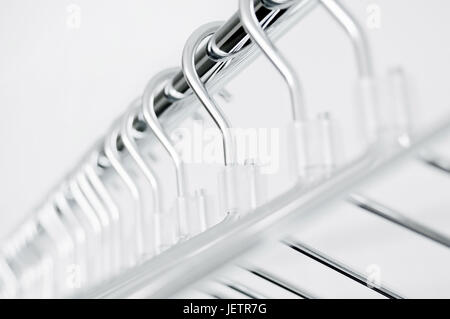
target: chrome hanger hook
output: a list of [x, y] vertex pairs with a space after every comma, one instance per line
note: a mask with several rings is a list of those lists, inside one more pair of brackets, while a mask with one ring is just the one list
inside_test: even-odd
[[142, 212], [141, 199], [138, 187], [134, 182], [132, 178], [120, 162], [117, 146], [117, 142], [119, 134], [119, 128], [113, 128], [111, 132], [106, 136], [104, 144], [104, 152], [110, 164], [117, 173], [122, 181], [125, 185], [133, 199], [134, 205], [134, 228], [136, 232], [136, 247], [135, 258], [139, 259], [143, 254], [143, 232], [141, 228], [142, 226]]
[[[320, 3], [330, 14], [344, 29], [350, 38], [354, 49], [358, 72], [359, 77], [364, 80], [367, 79], [371, 80], [374, 78], [373, 65], [368, 43], [364, 32], [353, 16], [339, 3], [335, 0], [318, 0]], [[241, 21], [247, 32], [266, 55], [283, 75], [287, 81], [286, 77], [292, 81], [296, 82], [297, 92], [300, 87], [299, 82], [294, 73], [293, 69], [285, 59], [280, 54], [274, 46], [269, 38], [262, 30], [256, 17], [254, 12], [253, 1], [249, 0], [240, 0], [240, 11]], [[299, 0], [263, 0], [262, 3], [267, 7], [280, 9], [289, 7]], [[302, 3], [310, 2], [316, 0], [304, 0]], [[292, 94], [291, 92], [291, 99], [293, 99]], [[293, 84], [290, 84], [291, 89]]]
[[239, 11], [242, 25], [251, 38], [259, 47], [283, 77], [289, 88], [290, 97], [292, 109], [292, 116], [295, 121], [303, 122], [307, 120], [307, 113], [303, 97], [301, 83], [294, 68], [277, 49], [258, 22], [255, 12], [253, 0], [239, 0]]
[[[373, 78], [374, 74], [373, 67], [373, 62], [371, 56], [367, 39], [365, 34], [361, 27], [354, 17], [344, 8], [342, 4], [335, 0], [301, 0], [303, 1], [295, 0], [261, 0], [262, 4], [269, 9], [284, 9], [293, 5], [297, 2], [303, 5], [306, 5], [314, 1], [318, 1], [344, 29], [350, 38], [354, 49], [357, 62], [358, 73], [361, 78]], [[247, 1], [240, 0], [241, 8], [243, 4], [247, 5]]]
[[186, 188], [185, 173], [183, 162], [180, 156], [174, 146], [173, 143], [164, 131], [159, 121], [154, 109], [154, 95], [157, 88], [165, 82], [170, 81], [173, 76], [177, 73], [177, 69], [173, 68], [161, 72], [156, 75], [150, 80], [145, 89], [142, 99], [142, 114], [146, 122], [157, 138], [171, 157], [175, 166], [176, 171], [177, 193], [178, 197], [184, 197], [187, 192]]
[[[163, 212], [162, 205], [162, 201], [160, 189], [160, 183], [157, 178], [156, 174], [152, 168], [147, 162], [139, 148], [135, 140], [134, 134], [140, 133], [134, 128], [135, 120], [139, 120], [139, 112], [141, 103], [141, 99], [137, 99], [130, 105], [130, 110], [123, 121], [120, 135], [124, 145], [127, 150], [138, 167], [141, 171], [151, 187], [152, 191], [152, 199], [153, 211], [148, 213], [153, 214], [154, 220], [159, 220], [158, 218], [159, 214]], [[161, 241], [161, 225], [156, 221], [152, 230], [146, 230], [148, 231], [152, 231], [154, 243], [153, 249], [156, 254], [160, 253], [162, 244]], [[141, 222], [145, 225], [144, 220], [144, 216], [142, 216]]]
[[122, 244], [122, 235], [120, 229], [120, 215], [118, 207], [112, 196], [100, 177], [99, 172], [100, 168], [97, 166], [99, 153], [97, 148], [89, 157], [83, 168], [85, 176], [95, 191], [101, 201], [103, 208], [99, 209], [105, 211], [109, 219], [110, 235], [112, 254], [111, 256], [112, 260], [112, 270], [117, 271], [120, 267], [120, 262], [122, 251], [121, 242]]
[[350, 38], [354, 48], [359, 75], [362, 79], [366, 78], [370, 79], [374, 77], [373, 64], [366, 35], [357, 21], [337, 0], [319, 0], [324, 7], [344, 29]]
[[161, 200], [161, 196], [159, 184], [155, 173], [150, 165], [146, 161], [142, 155], [136, 142], [133, 136], [134, 130], [133, 126], [139, 112], [138, 108], [140, 104], [140, 99], [136, 99], [130, 106], [130, 110], [123, 121], [120, 133], [121, 138], [125, 147], [130, 154], [132, 158], [143, 174], [149, 183], [152, 189], [152, 194], [153, 206], [154, 212], [158, 213], [161, 212], [161, 205], [160, 207]]
[[[216, 39], [217, 35], [215, 32], [210, 38], [207, 43], [206, 49], [208, 55], [211, 60], [218, 62], [228, 62], [233, 59], [240, 58], [247, 53], [247, 48], [244, 48], [250, 37], [247, 35], [242, 39], [238, 45], [228, 52], [223, 51], [218, 45]], [[261, 20], [261, 27], [265, 29], [279, 12], [279, 7], [273, 10]]]
[[197, 29], [189, 38], [184, 46], [182, 58], [182, 69], [186, 80], [189, 86], [205, 108], [221, 131], [224, 154], [224, 162], [226, 166], [235, 164], [235, 150], [233, 138], [230, 129], [230, 123], [223, 112], [216, 103], [213, 98], [208, 92], [205, 86], [197, 73], [195, 65], [195, 53], [201, 42], [207, 37], [214, 34], [217, 29], [222, 25], [222, 22], [213, 22], [204, 25]]

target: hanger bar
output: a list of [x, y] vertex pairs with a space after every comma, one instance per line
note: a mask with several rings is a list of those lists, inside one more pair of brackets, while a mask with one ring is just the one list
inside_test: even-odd
[[368, 284], [366, 277], [351, 269], [347, 266], [316, 250], [296, 240], [287, 240], [282, 242], [292, 249], [322, 264], [326, 266], [364, 286], [390, 299], [403, 299], [402, 297], [388, 289], [384, 287], [380, 286], [372, 286]]
[[447, 161], [443, 159], [437, 158], [431, 158], [423, 157], [422, 159], [424, 163], [444, 173], [450, 174], [450, 163]]
[[438, 232], [426, 226], [411, 219], [406, 216], [379, 203], [364, 196], [357, 194], [351, 194], [348, 200], [355, 205], [367, 211], [385, 219], [409, 230], [426, 238], [436, 242], [450, 249], [450, 238], [444, 234]]
[[[227, 21], [216, 31], [215, 38], [218, 47], [225, 52], [231, 52], [244, 41], [244, 45], [238, 50], [244, 50], [249, 47], [250, 41], [247, 34], [241, 24], [238, 11], [231, 18]], [[227, 62], [221, 61], [215, 62], [209, 55], [207, 51], [207, 45], [205, 42], [200, 48], [195, 57], [196, 70], [200, 78], [209, 77]], [[167, 97], [162, 89], [154, 98], [156, 116], [159, 116], [172, 106], [175, 102]], [[181, 69], [173, 78], [172, 83], [172, 87], [178, 92], [182, 94], [187, 92], [190, 88], [183, 75]], [[255, 0], [255, 11], [259, 21], [263, 21], [273, 14], [273, 10], [267, 8], [263, 5], [261, 0]], [[276, 22], [283, 19], [290, 8], [294, 7], [296, 5], [292, 5], [291, 7], [286, 9], [282, 9], [266, 24], [266, 28], [270, 27]]]
[[250, 288], [242, 284], [229, 281], [230, 280], [220, 280], [219, 283], [243, 295], [251, 299], [266, 299], [268, 298], [262, 295]]
[[301, 291], [297, 288], [275, 277], [275, 276], [264, 271], [259, 269], [247, 269], [248, 271], [254, 275], [267, 281], [303, 299], [316, 299], [310, 293], [303, 291]]
[[[270, 10], [268, 0], [254, 0], [254, 10], [258, 21], [267, 21], [263, 24], [263, 28], [267, 30], [272, 26], [285, 19], [285, 17], [290, 15], [290, 11], [307, 11], [321, 4], [323, 5], [325, 9], [344, 17], [342, 21], [338, 21], [350, 36], [352, 38], [355, 52], [358, 63], [359, 75], [364, 78], [370, 78], [373, 74], [372, 65], [368, 59], [366, 42], [358, 38], [361, 36], [357, 26], [352, 23], [341, 9], [332, 2], [325, 0], [306, 0], [288, 1], [286, 5], [277, 6]], [[239, 12], [236, 12], [233, 16], [220, 27], [215, 33], [215, 41], [218, 47], [222, 52], [231, 53], [236, 50], [241, 51], [245, 50], [251, 46], [251, 42], [249, 37], [242, 25]], [[204, 43], [200, 48], [195, 56], [195, 62], [197, 73], [205, 82], [226, 65], [230, 61], [215, 61], [208, 53], [208, 44]], [[155, 112], [158, 117], [167, 110], [176, 102], [167, 95], [163, 88], [159, 93], [155, 94], [154, 104]], [[173, 77], [171, 84], [172, 87], [180, 96], [191, 90], [181, 70]], [[274, 15], [275, 10], [279, 11]]]
[[225, 297], [221, 296], [218, 295], [218, 294], [207, 292], [209, 291], [201, 290], [197, 290], [200, 292], [205, 294], [213, 299], [226, 299]]

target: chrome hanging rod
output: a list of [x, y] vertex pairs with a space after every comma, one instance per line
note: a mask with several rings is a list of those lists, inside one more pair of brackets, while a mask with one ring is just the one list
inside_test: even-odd
[[[251, 42], [240, 22], [239, 12], [236, 12], [233, 16], [222, 25], [216, 32], [214, 36], [214, 47], [224, 55], [230, 56], [234, 54], [235, 50], [244, 51], [249, 47]], [[205, 80], [211, 78], [218, 70], [222, 69], [229, 60], [223, 56], [219, 56], [214, 60], [214, 51], [209, 49], [211, 40], [200, 47], [195, 57], [196, 70], [200, 77]], [[255, 10], [259, 21], [268, 21], [264, 26], [266, 29], [278, 21], [285, 17], [290, 8], [296, 5], [274, 11], [264, 6], [262, 0], [255, 0]], [[155, 96], [154, 102], [156, 115], [159, 116], [172, 106], [176, 102], [164, 89]], [[179, 96], [185, 95], [190, 89], [181, 70], [172, 78], [171, 86]]]

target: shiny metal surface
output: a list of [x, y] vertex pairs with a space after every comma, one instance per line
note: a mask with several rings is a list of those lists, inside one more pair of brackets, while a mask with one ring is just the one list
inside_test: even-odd
[[[173, 294], [182, 287], [186, 287], [200, 279], [223, 263], [233, 259], [256, 245], [266, 242], [272, 239], [280, 239], [300, 222], [304, 223], [318, 216], [323, 216], [324, 210], [320, 208], [323, 203], [329, 203], [337, 199], [345, 198], [350, 190], [356, 188], [370, 176], [377, 176], [394, 165], [415, 154], [428, 143], [445, 133], [448, 129], [448, 124], [444, 124], [432, 134], [418, 140], [412, 148], [405, 150], [398, 150], [393, 154], [386, 157], [380, 156], [377, 163], [374, 156], [381, 148], [372, 148], [370, 153], [366, 154], [360, 159], [335, 173], [332, 179], [325, 181], [306, 191], [296, 188], [277, 198], [243, 218], [238, 225], [220, 225], [181, 245], [125, 275], [118, 278], [116, 282], [99, 290], [91, 292], [89, 296], [106, 297], [167, 297]], [[195, 260], [210, 260], [208, 264], [199, 265]], [[187, 277], [185, 269], [191, 269]], [[189, 254], [190, 258], [186, 258], [185, 254]]]

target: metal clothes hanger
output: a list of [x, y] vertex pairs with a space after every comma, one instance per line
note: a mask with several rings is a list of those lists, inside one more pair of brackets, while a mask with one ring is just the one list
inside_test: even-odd
[[[137, 121], [143, 122], [138, 117], [139, 111], [139, 107], [141, 104], [140, 98], [133, 102], [127, 115], [126, 115], [121, 127], [120, 135], [126, 149], [129, 153], [147, 181], [151, 188], [152, 202], [152, 211], [142, 212], [144, 214], [148, 214], [147, 220], [151, 221], [151, 230], [149, 226], [144, 231], [152, 233], [151, 237], [153, 242], [152, 247], [146, 249], [146, 254], [149, 255], [159, 254], [162, 248], [161, 237], [161, 227], [159, 217], [163, 210], [162, 205], [162, 196], [157, 176], [152, 167], [147, 162], [137, 144], [133, 135], [134, 134], [138, 133], [134, 126]], [[142, 223], [146, 220], [146, 216], [142, 216]], [[142, 226], [148, 225], [146, 222]]]
[[[303, 164], [299, 167], [299, 173], [301, 177], [308, 177], [307, 167], [312, 164], [309, 145], [311, 138], [302, 126], [309, 121], [306, 108], [302, 96], [303, 96], [300, 81], [295, 70], [274, 45], [259, 24], [255, 13], [255, 9], [251, 0], [240, 0], [240, 9], [239, 11], [242, 25], [252, 39], [259, 47], [283, 77], [289, 89], [295, 129], [297, 151], [296, 160]], [[333, 0], [329, 1], [320, 1], [331, 14], [347, 31], [355, 49], [361, 84], [365, 81], [373, 82], [373, 77], [370, 57], [364, 35], [356, 22], [346, 10]], [[321, 146], [321, 166], [325, 172], [325, 176], [329, 176], [332, 170], [335, 166], [336, 159], [330, 120], [329, 114], [325, 113], [318, 117], [322, 133]], [[262, 3], [269, 8], [274, 8], [281, 9], [290, 6], [294, 1], [283, 1], [267, 0]]]
[[[153, 100], [157, 88], [163, 84], [165, 84], [164, 88], [165, 92], [175, 100], [183, 98], [185, 94], [182, 94], [173, 89], [170, 82], [171, 78], [176, 74], [177, 69], [169, 69], [159, 73], [152, 78], [146, 86], [142, 98], [142, 115], [146, 123], [167, 152], [171, 158], [175, 168], [177, 201], [176, 203], [178, 226], [178, 240], [183, 240], [191, 235], [191, 230], [189, 226], [189, 220], [191, 213], [188, 206], [187, 200], [188, 192], [184, 165], [180, 155], [179, 155], [172, 142], [165, 132], [160, 124], [155, 112]], [[206, 227], [206, 221], [200, 226], [203, 231]], [[200, 215], [204, 216], [205, 212], [200, 212]]]
[[[294, 120], [295, 126], [299, 126], [308, 121], [307, 111], [303, 99], [302, 88], [299, 79], [295, 70], [273, 44], [260, 25], [256, 17], [253, 1], [249, 0], [240, 0], [240, 9], [239, 11], [242, 25], [252, 39], [259, 47], [283, 77], [289, 89], [292, 111], [292, 116]], [[347, 32], [351, 40], [355, 50], [361, 85], [365, 85], [373, 82], [372, 64], [364, 34], [356, 22], [351, 16], [343, 7], [333, 0], [325, 0], [320, 2], [340, 24]], [[322, 148], [323, 166], [328, 176], [335, 165], [334, 144], [332, 140], [333, 135], [330, 131], [330, 120], [328, 114], [325, 114], [317, 119], [322, 123], [321, 128], [323, 133]], [[297, 160], [300, 164], [299, 171], [300, 176], [306, 177], [308, 166], [312, 163], [309, 145], [311, 142], [304, 128], [298, 127], [296, 129]], [[294, 1], [282, 1], [268, 0], [262, 2], [267, 8], [280, 9], [291, 6]], [[364, 100], [368, 106], [372, 115], [375, 107], [373, 100], [375, 98], [372, 91], [373, 87], [369, 84], [369, 87], [364, 89]]]
[[[91, 186], [88, 178], [82, 172], [75, 175], [72, 182], [71, 190], [75, 193], [74, 198], [87, 218], [84, 225], [80, 222], [70, 206], [62, 190], [41, 209], [36, 217], [36, 222], [39, 223], [38, 227], [43, 230], [39, 233], [45, 233], [53, 243], [56, 251], [59, 257], [54, 266], [56, 271], [55, 276], [61, 279], [55, 279], [55, 295], [66, 295], [71, 289], [79, 287], [85, 280], [86, 273], [88, 272], [87, 264], [95, 262], [88, 255], [86, 248], [86, 231], [83, 227], [89, 226], [87, 231], [98, 230], [98, 222], [103, 221], [94, 213], [106, 213], [99, 209], [95, 191]], [[97, 246], [100, 250], [95, 252], [91, 249], [91, 257], [96, 254], [102, 256], [104, 251], [106, 257], [102, 262], [106, 265], [111, 261], [107, 258], [109, 251], [103, 246], [110, 240], [106, 237], [102, 239], [101, 245]], [[64, 280], [66, 273], [73, 272], [76, 277], [73, 286]], [[107, 268], [103, 269], [105, 276], [110, 275]], [[106, 234], [105, 224], [103, 224], [102, 234]], [[89, 246], [95, 246], [90, 237]]]
[[226, 217], [236, 218], [241, 214], [239, 206], [240, 206], [238, 193], [237, 176], [238, 172], [236, 170], [237, 166], [234, 141], [230, 130], [231, 126], [227, 118], [212, 96], [210, 96], [204, 84], [197, 73], [195, 66], [195, 54], [198, 47], [207, 37], [212, 36], [222, 23], [220, 22], [213, 22], [203, 26], [194, 31], [187, 41], [183, 50], [182, 61], [182, 68], [186, 81], [211, 117], [221, 132], [225, 166], [224, 177], [224, 197]]
[[82, 223], [77, 217], [69, 203], [65, 195], [64, 187], [56, 192], [53, 198], [53, 204], [57, 212], [61, 217], [62, 222], [66, 224], [67, 228], [71, 233], [75, 244], [74, 248], [75, 260], [72, 281], [73, 287], [77, 288], [86, 283], [86, 273], [88, 268], [87, 263], [88, 265], [87, 235]]
[[85, 162], [80, 169], [77, 179], [79, 184], [82, 188], [87, 199], [99, 218], [102, 226], [103, 249], [100, 253], [104, 253], [105, 266], [104, 270], [106, 277], [117, 273], [122, 269], [121, 261], [123, 249], [121, 226], [119, 223], [120, 217], [118, 208], [109, 191], [99, 177], [103, 169], [99, 166], [100, 154], [98, 147], [95, 147], [93, 153], [89, 155]]
[[198, 75], [195, 66], [195, 53], [201, 42], [207, 37], [213, 34], [221, 26], [222, 22], [213, 22], [203, 26], [194, 31], [185, 44], [182, 57], [182, 67], [185, 78], [194, 93], [205, 108], [221, 131], [224, 154], [224, 164], [227, 166], [231, 166], [235, 164], [235, 149], [233, 139], [230, 130], [231, 126], [226, 116], [207, 91], [205, 86]]
[[[294, 162], [299, 163], [297, 166], [298, 170], [298, 174], [301, 179], [307, 179], [309, 174], [308, 168], [310, 165], [309, 146], [310, 140], [307, 135], [303, 130], [302, 124], [307, 123], [309, 120], [303, 96], [303, 90], [299, 79], [297, 73], [294, 68], [289, 62], [278, 50], [273, 44], [260, 25], [255, 12], [253, 0], [243, 0], [239, 2], [239, 11], [241, 23], [245, 30], [252, 40], [261, 50], [282, 76], [288, 87], [291, 105], [291, 112], [294, 125], [298, 127], [294, 132], [295, 144], [296, 149], [293, 154]], [[276, 7], [272, 2], [270, 7], [278, 8], [279, 4]]]
[[89, 263], [87, 264], [88, 268], [86, 274], [88, 282], [97, 282], [101, 280], [104, 275], [103, 270], [105, 259], [103, 254], [101, 253], [104, 246], [104, 241], [102, 237], [102, 225], [97, 215], [91, 206], [82, 189], [79, 185], [75, 174], [75, 176], [68, 181], [68, 188], [70, 193], [73, 198], [74, 202], [78, 208], [77, 214], [82, 222], [86, 231], [88, 246], [87, 244], [88, 252], [88, 257]]
[[111, 272], [114, 274], [120, 271], [121, 267], [122, 247], [121, 248], [122, 238], [122, 234], [120, 226], [120, 214], [117, 205], [113, 199], [112, 196], [104, 184], [99, 175], [102, 173], [102, 169], [98, 166], [99, 156], [98, 150], [96, 150], [87, 161], [83, 168], [86, 178], [92, 186], [102, 203], [102, 207], [98, 209], [104, 210], [107, 215], [110, 235], [111, 255]]
[[111, 233], [112, 235], [109, 217], [105, 209], [99, 199], [97, 194], [88, 180], [83, 169], [77, 173], [75, 177], [77, 183], [83, 194], [86, 201], [85, 207], [82, 209], [86, 209], [89, 205], [89, 210], [93, 211], [96, 216], [100, 226], [101, 250], [97, 252], [101, 257], [102, 263], [102, 275], [106, 277], [111, 272], [112, 258], [111, 242], [112, 243]]
[[[183, 197], [188, 193], [187, 189], [184, 165], [180, 155], [172, 144], [172, 142], [165, 132], [160, 124], [155, 112], [153, 103], [154, 95], [158, 87], [165, 83], [165, 89], [170, 83], [170, 79], [176, 74], [177, 69], [173, 68], [160, 72], [154, 76], [146, 86], [142, 98], [142, 114], [147, 124], [172, 159], [175, 167], [176, 175], [177, 196]], [[174, 94], [174, 89], [166, 91], [170, 94]], [[177, 92], [176, 99], [180, 98], [181, 93]]]
[[[183, 50], [182, 67], [186, 81], [220, 130], [222, 135], [222, 141], [224, 153], [224, 159], [225, 169], [222, 178], [223, 195], [222, 195], [225, 205], [226, 217], [238, 217], [242, 214], [255, 208], [263, 202], [263, 187], [255, 187], [257, 176], [259, 173], [255, 161], [251, 159], [245, 161], [243, 165], [238, 164], [236, 158], [236, 149], [233, 137], [230, 130], [231, 126], [225, 115], [212, 96], [208, 92], [205, 86], [199, 76], [195, 68], [195, 54], [198, 47], [201, 43], [209, 37], [207, 47], [214, 51], [212, 59], [215, 60], [214, 56], [218, 57], [226, 61], [234, 57], [234, 53], [230, 53], [226, 56], [216, 47], [214, 38], [216, 30], [223, 23], [219, 22], [214, 22], [205, 25], [197, 29], [190, 37], [187, 41]], [[243, 178], [244, 174], [248, 178]]]
[[[159, 73], [152, 78], [146, 87], [142, 99], [142, 115], [147, 124], [160, 142], [171, 158], [175, 168], [177, 195], [176, 204], [178, 224], [178, 240], [183, 240], [197, 233], [204, 231], [212, 221], [207, 217], [207, 204], [205, 191], [201, 189], [195, 191], [193, 195], [189, 193], [186, 178], [184, 164], [173, 143], [164, 130], [159, 122], [154, 109], [154, 95], [158, 87], [164, 85], [166, 94], [176, 94], [170, 98], [176, 100], [182, 98], [186, 95], [181, 95], [172, 89], [165, 89], [171, 86], [171, 79], [176, 72], [176, 69], [169, 69]], [[191, 207], [195, 204], [195, 208]]]
[[[118, 148], [118, 141], [120, 128], [114, 126], [105, 139], [103, 149], [104, 153], [109, 165], [114, 169], [129, 192], [132, 198], [133, 203], [132, 216], [133, 214], [132, 223], [132, 229], [135, 231], [130, 234], [130, 238], [123, 238], [123, 251], [129, 253], [124, 261], [128, 268], [129, 267], [135, 265], [144, 255], [143, 238], [142, 207], [139, 189], [133, 179], [122, 164], [120, 160], [120, 156]], [[133, 244], [131, 246], [128, 240], [132, 240]]]
[[303, 98], [303, 90], [300, 81], [294, 68], [282, 54], [278, 50], [273, 44], [260, 25], [255, 13], [253, 0], [239, 0], [239, 12], [242, 25], [254, 43], [258, 45], [258, 46], [283, 77], [288, 86], [290, 95], [292, 118], [296, 121], [302, 122], [308, 120], [307, 112]]

